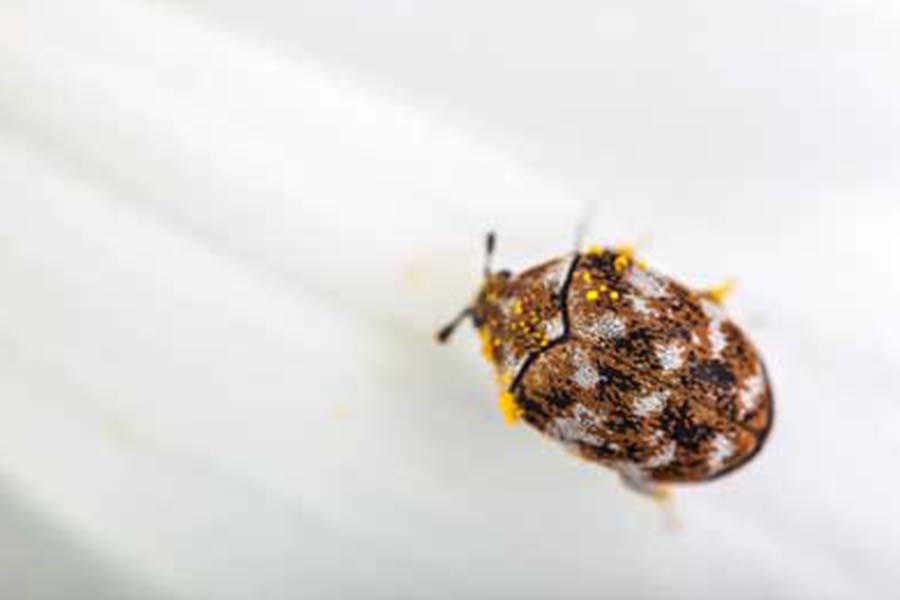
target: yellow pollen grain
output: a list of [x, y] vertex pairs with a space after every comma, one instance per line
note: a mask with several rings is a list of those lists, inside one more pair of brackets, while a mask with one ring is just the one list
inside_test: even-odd
[[593, 279], [591, 273], [587, 272], [582, 273], [582, 278], [584, 282], [589, 284], [592, 283]]
[[601, 283], [598, 288], [600, 292], [605, 293], [608, 289], [608, 288], [607, 284], [603, 283]]
[[609, 296], [610, 300], [615, 301], [619, 300], [619, 293], [615, 290], [613, 290], [609, 292]]
[[482, 328], [479, 330], [479, 334], [482, 344], [481, 350], [484, 357], [490, 362], [494, 362], [493, 350], [491, 344], [491, 338], [490, 333], [487, 328]]
[[517, 300], [514, 305], [513, 310], [514, 314], [516, 315], [520, 315], [523, 313], [524, 309], [523, 305], [521, 301], [522, 300]]
[[626, 255], [620, 255], [615, 259], [614, 263], [614, 267], [617, 272], [623, 272], [627, 268], [630, 258]]
[[605, 248], [599, 245], [593, 245], [588, 248], [587, 253], [590, 254], [599, 256], [605, 253]]
[[594, 301], [598, 299], [599, 299], [599, 292], [596, 290], [590, 290], [585, 293], [585, 299], [589, 301]]
[[633, 245], [628, 244], [624, 244], [616, 247], [616, 253], [629, 258], [633, 257], [635, 253], [635, 249]]
[[733, 290], [737, 283], [732, 279], [730, 279], [725, 282], [711, 288], [706, 291], [705, 295], [716, 304], [723, 304], [726, 298]]
[[494, 347], [498, 347], [501, 345], [502, 341], [500, 338], [494, 338], [492, 343]]
[[514, 395], [508, 391], [503, 391], [499, 397], [498, 402], [500, 410], [503, 415], [505, 423], [510, 426], [516, 424], [522, 416], [523, 410], [517, 403]]
[[646, 270], [649, 268], [647, 262], [644, 260], [640, 260], [636, 261], [637, 266], [642, 270]]
[[512, 373], [506, 372], [497, 376], [497, 380], [500, 385], [505, 388], [512, 384]]

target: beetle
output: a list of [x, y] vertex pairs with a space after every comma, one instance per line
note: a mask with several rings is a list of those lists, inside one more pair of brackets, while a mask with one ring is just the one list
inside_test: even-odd
[[480, 335], [484, 357], [493, 365], [500, 388], [499, 406], [508, 424], [523, 420], [579, 457], [613, 468], [632, 489], [659, 498], [666, 497], [666, 484], [710, 481], [747, 464], [763, 447], [773, 422], [773, 398], [768, 375], [760, 355], [741, 329], [726, 316], [722, 306], [729, 284], [700, 292], [655, 271], [635, 257], [632, 247], [595, 247], [554, 258], [515, 275], [507, 270], [491, 270], [496, 238], [492, 232], [487, 236], [484, 278], [473, 302], [437, 333], [437, 340], [445, 344], [460, 323], [469, 318]]

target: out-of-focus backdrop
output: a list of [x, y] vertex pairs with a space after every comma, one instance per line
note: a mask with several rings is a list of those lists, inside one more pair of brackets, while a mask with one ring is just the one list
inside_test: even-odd
[[[900, 549], [900, 335], [900, 9], [896, 3], [833, 0], [533, 2], [206, 0], [53, 2], [0, 0], [0, 597], [13, 599], [232, 598], [891, 598], [898, 592]], [[776, 388], [777, 422], [768, 446], [751, 466], [713, 484], [678, 491], [676, 531], [655, 505], [626, 491], [613, 474], [570, 458], [526, 428], [507, 430], [495, 408], [493, 383], [470, 332], [439, 348], [431, 332], [466, 301], [478, 283], [483, 233], [492, 226], [500, 233], [498, 262], [515, 269], [569, 249], [585, 204], [597, 204], [589, 238], [599, 242], [640, 241], [648, 262], [698, 287], [734, 275], [741, 284], [729, 307], [764, 352]]]

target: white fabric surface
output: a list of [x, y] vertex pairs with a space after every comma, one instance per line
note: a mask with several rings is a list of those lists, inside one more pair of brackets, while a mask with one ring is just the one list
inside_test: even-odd
[[[888, 598], [897, 593], [900, 538], [897, 467], [900, 456], [900, 240], [900, 40], [900, 9], [886, 2], [645, 2], [517, 3], [112, 1], [53, 2], [2, 0], [0, 7], [0, 505], [5, 550], [0, 555], [0, 596], [7, 598]], [[776, 389], [777, 423], [767, 448], [751, 466], [716, 483], [678, 491], [679, 531], [671, 531], [654, 505], [625, 491], [611, 473], [573, 460], [526, 429], [507, 430], [495, 408], [492, 379], [469, 332], [438, 348], [430, 334], [463, 304], [478, 284], [482, 234], [491, 226], [500, 232], [498, 262], [516, 269], [567, 249], [586, 198], [598, 201], [592, 239], [614, 242], [652, 236], [642, 252], [652, 263], [698, 286], [736, 275], [741, 285], [730, 307], [764, 352]]]

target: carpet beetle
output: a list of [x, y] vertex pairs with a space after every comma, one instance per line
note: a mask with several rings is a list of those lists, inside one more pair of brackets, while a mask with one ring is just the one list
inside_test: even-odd
[[698, 292], [650, 269], [627, 248], [592, 248], [556, 258], [517, 274], [489, 269], [495, 236], [488, 234], [484, 281], [473, 303], [436, 335], [444, 343], [460, 322], [469, 317], [480, 334], [484, 356], [494, 366], [500, 386], [499, 406], [509, 424], [521, 419], [581, 457], [613, 468], [634, 489], [657, 497], [665, 492], [659, 484], [708, 481], [745, 465], [759, 452], [772, 425], [773, 399], [765, 367], [753, 345], [723, 311], [721, 304], [728, 286]]

